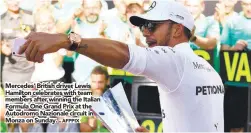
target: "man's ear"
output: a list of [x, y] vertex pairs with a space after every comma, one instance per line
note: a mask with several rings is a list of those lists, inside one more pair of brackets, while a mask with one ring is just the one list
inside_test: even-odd
[[184, 29], [181, 27], [184, 27], [180, 24], [176, 24], [178, 25], [174, 25], [177, 27], [173, 29], [176, 31], [173, 32], [174, 34], [173, 33], [174, 37], [180, 37], [182, 35], [183, 31], [182, 29]]

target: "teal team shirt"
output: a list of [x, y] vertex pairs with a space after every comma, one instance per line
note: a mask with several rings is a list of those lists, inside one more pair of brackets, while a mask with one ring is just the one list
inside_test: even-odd
[[231, 47], [235, 45], [238, 40], [244, 40], [248, 42], [248, 49], [251, 50], [251, 20], [250, 18], [246, 18], [243, 14], [244, 13], [240, 13], [240, 15], [235, 17], [233, 20], [232, 18], [230, 22], [229, 20], [223, 30], [221, 38], [221, 44], [223, 45], [227, 45]]
[[[236, 18], [239, 14], [237, 12], [233, 12], [233, 14], [228, 16], [226, 19], [226, 22], [231, 21], [231, 19], [232, 19]], [[223, 29], [223, 25], [218, 22], [220, 30], [220, 34], [222, 34]]]
[[[203, 15], [201, 15], [195, 22], [196, 29], [195, 31], [195, 35], [197, 35], [201, 37], [214, 36], [218, 39], [219, 39], [220, 33], [219, 25], [218, 25], [217, 21], [215, 21], [213, 17], [206, 17]], [[197, 50], [195, 49], [200, 49], [200, 47], [195, 44], [191, 42], [190, 41], [190, 45], [192, 49]]]
[[[227, 45], [231, 47], [235, 45], [238, 40], [244, 40], [248, 42], [248, 49], [251, 50], [251, 19], [246, 18], [243, 14], [244, 13], [240, 13], [240, 15], [239, 15], [227, 22], [227, 23], [223, 30], [221, 37], [221, 45]], [[247, 86], [247, 84], [242, 83], [230, 82], [225, 83], [228, 85], [235, 86], [239, 86], [237, 87], [243, 86]]]

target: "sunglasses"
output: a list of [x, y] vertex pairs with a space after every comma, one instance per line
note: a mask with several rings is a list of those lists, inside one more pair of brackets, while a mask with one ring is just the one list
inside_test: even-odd
[[146, 21], [145, 23], [139, 26], [139, 27], [142, 33], [145, 29], [148, 29], [149, 32], [154, 32], [159, 25], [164, 23], [165, 22], [169, 22], [169, 24], [176, 24], [176, 22], [170, 21], [155, 21], [157, 22], [151, 21]]
[[152, 22], [146, 21], [145, 23], [139, 26], [139, 27], [142, 33], [145, 29], [148, 29], [149, 32], [154, 32], [159, 24], [165, 23], [163, 22]]

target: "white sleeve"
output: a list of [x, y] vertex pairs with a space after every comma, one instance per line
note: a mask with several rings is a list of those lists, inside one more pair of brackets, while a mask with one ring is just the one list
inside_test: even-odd
[[145, 48], [137, 46], [132, 45], [128, 45], [129, 49], [130, 58], [128, 63], [123, 67], [123, 70], [130, 72], [137, 75], [142, 75], [148, 77], [148, 78], [153, 80], [159, 84], [162, 89], [168, 92], [171, 92], [176, 90], [180, 82], [183, 75], [185, 59], [172, 49], [173, 48], [159, 46], [152, 48]]

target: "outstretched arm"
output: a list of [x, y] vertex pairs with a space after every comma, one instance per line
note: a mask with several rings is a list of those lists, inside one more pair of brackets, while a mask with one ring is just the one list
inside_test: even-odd
[[[106, 39], [98, 38], [93, 38], [91, 39], [82, 39], [80, 46], [77, 51], [79, 53], [85, 55], [94, 60], [104, 65], [120, 69], [124, 67], [127, 63], [129, 60], [129, 50], [127, 45], [121, 42]], [[32, 32], [32, 33], [27, 36], [29, 37], [26, 37], [27, 41], [21, 48], [19, 54], [26, 52], [25, 53], [27, 60], [35, 62], [42, 62], [43, 56], [44, 54], [49, 53], [55, 52], [62, 48], [68, 49], [70, 45], [70, 42], [66, 34], [58, 34], [38, 33]]]
[[126, 44], [116, 41], [105, 39], [99, 38], [95, 38], [93, 39], [82, 39], [82, 41], [78, 50], [76, 51], [79, 53], [85, 55], [94, 60], [106, 66], [108, 66], [119, 69], [123, 68], [129, 60], [129, 52], [128, 47]]

